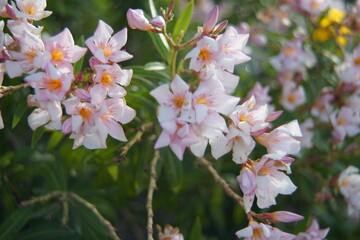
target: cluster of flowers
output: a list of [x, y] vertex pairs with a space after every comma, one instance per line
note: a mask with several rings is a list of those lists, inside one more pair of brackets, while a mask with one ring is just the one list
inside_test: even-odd
[[[122, 86], [128, 86], [132, 77], [132, 70], [123, 70], [117, 63], [132, 58], [132, 55], [121, 49], [127, 41], [127, 29], [125, 28], [112, 36], [113, 30], [110, 26], [100, 20], [94, 35], [86, 40], [85, 44], [93, 54], [89, 61], [91, 69], [88, 74], [81, 72], [75, 74], [73, 65], [85, 55], [87, 48], [75, 45], [71, 32], [66, 28], [56, 35], [43, 40], [41, 34], [43, 27], [34, 26], [33, 22], [49, 16], [52, 12], [44, 10], [46, 6], [46, 0], [28, 1], [17, 0], [10, 5], [2, 0], [0, 6], [1, 16], [8, 18], [6, 25], [12, 35], [4, 34], [1, 30], [1, 57], [4, 62], [1, 66], [1, 83], [5, 72], [11, 78], [24, 76], [24, 80], [36, 93], [28, 96], [28, 106], [37, 108], [28, 116], [28, 123], [33, 130], [44, 125], [46, 129], [61, 130], [65, 134], [70, 134], [70, 138], [74, 139], [73, 149], [83, 145], [89, 149], [106, 148], [106, 139], [108, 135], [120, 141], [127, 141], [122, 126], [118, 123], [125, 124], [132, 120], [135, 116], [135, 111], [127, 105], [124, 98], [126, 91]], [[64, 105], [67, 115], [62, 114]], [[2, 29], [5, 24], [1, 20]]]
[[[307, 70], [314, 67], [316, 63], [316, 58], [309, 43], [313, 43], [317, 52], [328, 57], [333, 65], [331, 69], [337, 76], [336, 84], [327, 84], [320, 92], [313, 102], [308, 103], [310, 115], [299, 125], [303, 134], [302, 143], [302, 148], [309, 148], [313, 147], [312, 139], [314, 135], [314, 130], [317, 125], [329, 126], [332, 136], [332, 142], [335, 147], [339, 144], [343, 144], [347, 137], [356, 137], [360, 132], [360, 90], [359, 86], [360, 72], [360, 46], [357, 41], [356, 35], [359, 31], [360, 1], [356, 1], [355, 5], [345, 13], [345, 7], [341, 5], [341, 1], [321, 0], [292, 0], [283, 2], [277, 7], [271, 7], [261, 12], [258, 17], [266, 26], [266, 30], [282, 34], [295, 28], [294, 39], [286, 42], [278, 55], [269, 59], [270, 63], [278, 73], [278, 78], [282, 91], [279, 101], [286, 110], [295, 111], [301, 106], [306, 107], [307, 98], [303, 80], [309, 81]], [[358, 216], [360, 212], [359, 204], [353, 204], [358, 194], [353, 194], [353, 197], [349, 197], [348, 192], [356, 193], [360, 186], [359, 182], [354, 181], [351, 185], [346, 185], [339, 183], [340, 191], [344, 196], [349, 206], [349, 213], [354, 216]], [[254, 37], [250, 39], [254, 45], [260, 45], [264, 46], [267, 42], [266, 35], [260, 33], [257, 25], [252, 29], [248, 26], [241, 24], [238, 29], [242, 32], [255, 32]], [[264, 96], [262, 101], [271, 101], [268, 95], [269, 87], [257, 84], [251, 91], [255, 95]], [[338, 47], [338, 51], [324, 51], [319, 48], [319, 43], [331, 43], [332, 40]], [[309, 28], [304, 22], [304, 18], [309, 19], [314, 29]], [[346, 147], [350, 151], [359, 147], [354, 143]], [[329, 81], [329, 79], [320, 79], [319, 81]], [[290, 15], [296, 21], [290, 21]], [[305, 40], [308, 44], [303, 47]], [[258, 39], [265, 39], [263, 42]], [[280, 12], [283, 14], [275, 14]]]
[[[250, 213], [255, 197], [259, 208], [267, 208], [277, 203], [275, 199], [278, 194], [288, 195], [294, 192], [296, 187], [285, 173], [291, 173], [290, 166], [294, 159], [286, 155], [291, 154], [297, 154], [300, 149], [301, 130], [296, 120], [272, 130], [271, 122], [279, 117], [283, 111], [273, 111], [273, 107], [268, 105], [271, 99], [267, 94], [268, 89], [258, 85], [240, 105], [240, 99], [230, 95], [238, 85], [239, 77], [233, 74], [235, 65], [251, 60], [244, 52], [244, 48], [248, 40], [249, 34], [241, 34], [233, 27], [227, 27], [225, 33], [220, 34], [221, 30], [226, 28], [226, 22], [217, 24], [219, 7], [215, 6], [210, 12], [194, 38], [194, 47], [184, 58], [190, 60], [189, 67], [199, 79], [194, 80], [199, 83], [197, 87], [188, 84], [177, 74], [170, 84], [164, 84], [149, 92], [159, 102], [158, 113], [158, 119], [163, 130], [155, 145], [156, 149], [168, 146], [181, 161], [188, 146], [196, 157], [203, 157], [207, 146], [211, 145], [211, 154], [216, 159], [231, 151], [233, 161], [243, 166], [237, 179], [243, 194], [243, 201], [245, 210], [249, 215], [249, 226], [237, 232], [236, 236], [248, 239], [295, 239], [295, 235], [289, 234], [269, 225], [257, 222]], [[274, 64], [280, 65], [284, 62], [289, 63], [283, 71], [290, 70], [294, 73], [304, 72], [304, 67], [308, 59], [314, 60], [312, 56], [301, 50], [301, 40], [297, 39], [288, 46], [281, 55], [273, 59]], [[127, 16], [130, 27], [143, 30], [152, 30], [155, 26], [145, 18], [141, 9], [129, 9]], [[299, 215], [284, 211], [259, 214], [257, 218], [271, 223], [297, 221], [304, 218]], [[267, 154], [255, 161], [248, 159], [256, 144], [255, 140], [267, 149]], [[328, 230], [319, 230], [317, 225], [308, 231], [315, 235], [324, 238]], [[294, 61], [288, 61], [287, 57], [292, 57]], [[291, 91], [298, 91], [291, 85]], [[165, 25], [156, 31], [160, 32]]]

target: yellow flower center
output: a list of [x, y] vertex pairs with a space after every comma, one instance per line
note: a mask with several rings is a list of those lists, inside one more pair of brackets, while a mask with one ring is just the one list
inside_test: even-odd
[[32, 50], [30, 51], [25, 54], [29, 63], [32, 63], [34, 58], [38, 55], [37, 54], [35, 50]]
[[263, 237], [263, 232], [262, 228], [254, 228], [253, 230], [253, 234], [252, 238], [255, 239], [262, 239]]
[[114, 80], [112, 76], [108, 74], [104, 74], [101, 78], [100, 83], [101, 81], [101, 84], [105, 86], [109, 86], [112, 85], [112, 84]]
[[211, 59], [211, 54], [209, 50], [207, 49], [201, 49], [199, 55], [200, 59], [204, 62], [207, 63], [209, 63]]
[[183, 103], [185, 102], [185, 98], [177, 96], [177, 98], [176, 96], [173, 100], [173, 102], [176, 108], [178, 108], [178, 109], [182, 107]]
[[56, 90], [61, 89], [62, 87], [62, 80], [58, 79], [50, 79], [47, 83], [47, 85], [48, 89], [53, 91]]
[[84, 121], [89, 121], [91, 116], [91, 111], [89, 109], [85, 108], [81, 108], [79, 111], [80, 116], [82, 117]]
[[259, 176], [263, 176], [270, 175], [270, 170], [267, 166], [263, 166], [259, 171], [258, 174]]
[[317, 1], [313, 1], [310, 6], [312, 8], [310, 9], [317, 10], [319, 7], [319, 3]]
[[291, 54], [295, 51], [290, 47], [286, 47], [286, 49], [285, 47], [283, 51], [286, 56], [292, 55]]
[[110, 47], [106, 46], [104, 48], [103, 46], [104, 55], [105, 57], [109, 57], [112, 53], [112, 49]]
[[360, 57], [358, 57], [354, 59], [354, 64], [360, 66]]
[[199, 98], [196, 102], [197, 104], [201, 104], [208, 105], [209, 104], [209, 100], [208, 100], [205, 98]]
[[24, 12], [32, 16], [36, 14], [37, 11], [34, 5], [32, 4], [27, 4], [24, 9]]
[[251, 121], [250, 120], [249, 116], [245, 115], [241, 115], [239, 118], [239, 121], [247, 122]]
[[345, 125], [346, 121], [343, 119], [339, 119], [337, 122], [338, 125]]
[[54, 50], [51, 53], [51, 54], [53, 61], [57, 62], [60, 61], [64, 60], [65, 57], [63, 51], [62, 51], [58, 49]]
[[296, 97], [292, 95], [290, 95], [288, 96], [288, 100], [290, 103], [294, 103], [296, 101]]

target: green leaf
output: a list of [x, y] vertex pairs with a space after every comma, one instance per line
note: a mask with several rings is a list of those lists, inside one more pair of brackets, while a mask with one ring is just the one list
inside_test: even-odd
[[28, 231], [26, 234], [22, 234], [21, 239], [24, 240], [40, 240], [38, 239], [45, 240], [59, 240], [74, 239], [78, 239], [79, 235], [76, 231], [68, 230], [70, 231], [65, 230], [55, 229], [38, 229], [40, 230], [34, 232], [33, 230]]
[[166, 169], [165, 173], [171, 188], [175, 193], [180, 192], [178, 191], [182, 188], [183, 180], [183, 176], [184, 172], [182, 162], [170, 152], [170, 149], [165, 149], [163, 150], [164, 154], [164, 168]]
[[157, 14], [157, 13], [154, 2], [153, 0], [149, 0], [149, 6], [152, 18], [153, 16], [154, 18]]
[[159, 53], [161, 57], [165, 60], [169, 59], [168, 58], [169, 52], [169, 46], [165, 38], [162, 34], [155, 33], [148, 31], [149, 34], [151, 39], [154, 44], [155, 47]]
[[189, 240], [201, 240], [202, 238], [202, 231], [201, 222], [199, 217], [197, 217], [195, 222], [191, 230], [190, 237], [189, 235]]
[[12, 125], [13, 130], [17, 125], [19, 122], [21, 118], [25, 113], [28, 108], [27, 102], [25, 98], [24, 100], [20, 101], [20, 103], [17, 107], [13, 118]]
[[34, 131], [32, 136], [31, 147], [34, 148], [34, 147], [39, 141], [45, 132], [45, 128], [46, 127], [42, 126], [38, 128]]
[[173, 38], [176, 39], [177, 35], [178, 37], [181, 32], [186, 32], [186, 31], [189, 26], [193, 12], [194, 6], [194, 2], [191, 0], [184, 9], [176, 22], [173, 32]]
[[62, 131], [54, 131], [51, 135], [48, 141], [47, 151], [51, 151], [55, 149], [63, 138], [64, 138], [65, 135], [60, 132]]
[[164, 70], [166, 69], [166, 65], [164, 63], [160, 62], [149, 62], [144, 65], [144, 70], [151, 71], [157, 71]]
[[[74, 64], [74, 75], [76, 76], [81, 70], [83, 65], [84, 59], [84, 57], [81, 58], [81, 59]], [[76, 45], [83, 47], [84, 45], [84, 37], [83, 35], [76, 41]]]
[[13, 237], [17, 234], [28, 221], [30, 219], [32, 211], [32, 206], [27, 206], [29, 207], [22, 207], [18, 209], [9, 216], [0, 226], [0, 238], [1, 240], [14, 239]]

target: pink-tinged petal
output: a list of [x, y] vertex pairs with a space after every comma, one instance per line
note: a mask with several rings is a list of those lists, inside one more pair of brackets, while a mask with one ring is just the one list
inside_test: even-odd
[[203, 25], [203, 33], [207, 34], [207, 33], [211, 32], [214, 28], [218, 20], [219, 9], [220, 8], [216, 5], [209, 13], [206, 18]]
[[163, 129], [163, 130], [172, 135], [174, 135], [176, 132], [178, 128], [177, 123], [176, 121], [170, 121], [161, 123], [160, 124]]
[[72, 133], [69, 138], [71, 139], [75, 139], [74, 140], [73, 148], [71, 149], [75, 149], [77, 148], [83, 144], [84, 136], [83, 134]]
[[207, 117], [208, 113], [208, 107], [206, 105], [200, 104], [196, 104], [194, 108], [195, 108], [196, 120], [197, 123], [200, 123]]
[[185, 81], [178, 75], [176, 75], [172, 81], [171, 84], [171, 88], [174, 93], [174, 95], [177, 95], [188, 91], [189, 89], [189, 87]]
[[2, 115], [0, 110], [0, 129], [3, 129], [4, 127], [4, 125]]
[[84, 135], [83, 145], [87, 148], [90, 149], [102, 149], [106, 148], [106, 142], [101, 138], [97, 132], [93, 133]]
[[50, 115], [51, 120], [54, 121], [59, 121], [61, 119], [62, 115], [62, 110], [61, 105], [59, 101], [49, 101], [48, 103], [47, 101], [46, 107]]
[[177, 111], [174, 109], [170, 107], [166, 106], [159, 106], [158, 111], [158, 119], [160, 123], [169, 121], [174, 120], [177, 118]]
[[170, 144], [170, 148], [178, 158], [179, 160], [183, 160], [183, 155], [185, 150], [185, 146], [178, 144]]
[[108, 120], [104, 121], [103, 122], [106, 126], [108, 130], [109, 135], [114, 138], [120, 141], [126, 142], [127, 140], [127, 139], [124, 133], [123, 129], [120, 124], [115, 121], [111, 119], [106, 119]]
[[191, 145], [190, 148], [194, 155], [198, 157], [203, 157], [207, 146], [208, 144], [208, 140], [205, 138], [201, 138], [199, 142]]
[[100, 63], [107, 63], [107, 60], [104, 55], [104, 50], [100, 48], [99, 48], [94, 51], [96, 52], [93, 52], [93, 55], [100, 61], [102, 62]]
[[43, 109], [37, 108], [29, 115], [28, 120], [29, 126], [30, 126], [32, 130], [34, 130], [50, 121], [50, 116], [48, 111]]
[[133, 120], [136, 115], [136, 111], [130, 107], [129, 106], [125, 106], [123, 109], [123, 115], [122, 113], [121, 117], [117, 118], [116, 120], [121, 123], [124, 124], [128, 123]]
[[243, 238], [252, 237], [253, 235], [253, 228], [250, 226], [249, 226], [245, 228], [240, 230], [235, 233], [238, 238]]
[[92, 98], [91, 101], [92, 103], [96, 104], [100, 103], [106, 98], [107, 92], [105, 88], [100, 85], [102, 84], [97, 84], [90, 89], [90, 94]]
[[122, 74], [121, 77], [117, 80], [117, 84], [118, 83], [123, 86], [127, 86], [131, 83], [130, 82], [133, 75], [133, 70], [131, 69], [127, 70], [122, 70]]
[[154, 18], [150, 20], [150, 24], [156, 27], [161, 29], [165, 27], [166, 25], [166, 23], [163, 17], [161, 16], [158, 16], [154, 17]]
[[69, 118], [64, 121], [61, 130], [62, 128], [62, 133], [64, 134], [68, 134], [72, 132], [72, 120], [73, 119]]
[[124, 97], [126, 94], [127, 93], [125, 89], [122, 87], [116, 84], [113, 85], [108, 88], [108, 95], [113, 98], [117, 98]]
[[94, 33], [94, 35], [99, 42], [102, 43], [107, 43], [114, 31], [113, 30], [108, 24], [101, 20], [99, 20], [98, 25]]
[[63, 101], [62, 103], [65, 107], [66, 111], [66, 113], [71, 115], [76, 113], [76, 107], [80, 104], [80, 100], [76, 97], [71, 97], [73, 98], [69, 98]]
[[256, 177], [255, 173], [248, 168], [246, 167], [245, 167], [241, 169], [240, 174], [237, 178], [237, 180], [244, 195], [247, 195], [254, 194], [257, 185], [256, 181]]
[[120, 49], [126, 44], [127, 40], [127, 28], [123, 28], [122, 30], [113, 35], [114, 36], [110, 39], [109, 44], [110, 45], [115, 49]]
[[112, 54], [109, 58], [110, 61], [113, 62], [120, 62], [128, 60], [133, 58], [133, 55], [130, 54], [124, 50], [119, 50], [121, 51], [117, 51]]
[[200, 48], [194, 48], [188, 53], [187, 54], [184, 58], [185, 59], [192, 58], [192, 59], [197, 57], [198, 56], [200, 52]]
[[253, 204], [255, 196], [256, 195], [253, 194], [249, 195], [245, 195], [243, 196], [243, 200], [244, 206], [246, 213], [249, 213]]
[[210, 141], [212, 156], [216, 159], [217, 159], [229, 152], [231, 151], [232, 147], [232, 143], [229, 143], [227, 138], [222, 134], [219, 134], [216, 138], [212, 139], [210, 139]]
[[87, 90], [81, 89], [76, 89], [75, 92], [76, 97], [82, 101], [89, 101], [91, 100], [91, 96], [89, 92]]
[[13, 78], [21, 76], [24, 74], [24, 71], [22, 67], [21, 68], [22, 62], [6, 60], [5, 63], [7, 75], [11, 78]]
[[280, 111], [276, 111], [268, 114], [268, 116], [265, 121], [268, 122], [274, 121], [275, 120], [282, 115], [283, 111], [281, 109]]
[[272, 221], [276, 223], [283, 222], [287, 222], [285, 223], [299, 221], [304, 219], [304, 217], [300, 215], [291, 212], [283, 211], [275, 211], [277, 212], [267, 213], [261, 214], [261, 218], [263, 214], [264, 215], [269, 216], [272, 220]]
[[69, 62], [74, 63], [80, 60], [85, 54], [87, 50], [87, 48], [84, 48], [79, 46], [73, 45], [75, 46], [72, 46], [70, 50], [68, 50], [72, 53], [71, 54], [70, 58], [68, 60]]
[[165, 104], [169, 104], [169, 100], [170, 102], [173, 97], [173, 94], [170, 92], [168, 84], [163, 84], [158, 87], [150, 92], [150, 95], [154, 97], [157, 101], [158, 103], [163, 105]]
[[83, 124], [83, 120], [81, 116], [77, 115], [73, 115], [71, 118], [72, 131], [74, 132], [78, 130], [81, 125]]
[[158, 149], [169, 145], [171, 141], [170, 137], [164, 130], [160, 135], [154, 147], [154, 149]]

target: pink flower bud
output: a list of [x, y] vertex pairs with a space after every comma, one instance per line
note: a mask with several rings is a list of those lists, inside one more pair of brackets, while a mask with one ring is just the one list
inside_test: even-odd
[[243, 167], [241, 171], [240, 170], [240, 174], [237, 178], [237, 180], [244, 195], [249, 195], [253, 193], [256, 189], [256, 175], [247, 167]]
[[270, 220], [274, 223], [283, 222], [291, 222], [303, 220], [305, 218], [302, 216], [291, 212], [283, 211], [275, 211], [277, 212], [270, 213], [266, 213], [260, 214], [260, 216], [258, 217], [265, 219], [272, 219]]
[[238, 25], [237, 29], [238, 33], [242, 34], [246, 34], [250, 32], [250, 27], [246, 22], [242, 22]]
[[218, 20], [219, 7], [216, 5], [210, 12], [206, 18], [203, 25], [203, 33], [206, 34], [211, 32], [215, 26]]
[[63, 122], [62, 129], [62, 133], [64, 134], [68, 134], [72, 132], [72, 120], [73, 119], [69, 118]]
[[168, 7], [169, 11], [172, 11], [174, 8], [175, 3], [174, 0], [172, 0], [169, 5]]
[[127, 12], [127, 18], [129, 26], [134, 29], [140, 29], [138, 30], [148, 31], [152, 29], [152, 27], [148, 20], [146, 19], [142, 10], [140, 9], [129, 9]]
[[151, 18], [150, 24], [153, 25], [153, 26], [161, 29], [165, 27], [166, 25], [164, 18], [161, 16], [158, 16], [154, 17], [152, 20]]
[[280, 117], [283, 112], [281, 109], [280, 111], [276, 111], [268, 114], [268, 117], [266, 118], [266, 122], [270, 122], [275, 120], [279, 117]]

